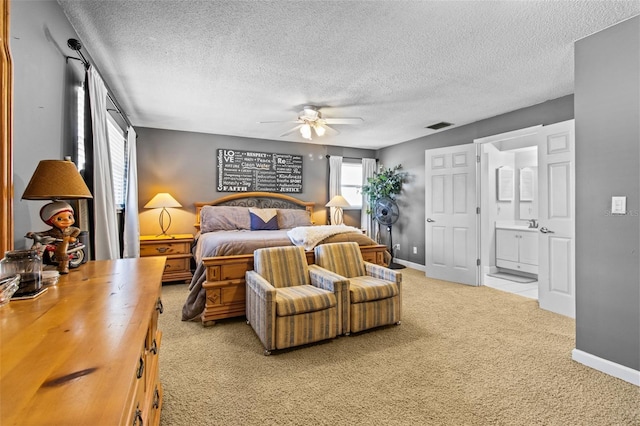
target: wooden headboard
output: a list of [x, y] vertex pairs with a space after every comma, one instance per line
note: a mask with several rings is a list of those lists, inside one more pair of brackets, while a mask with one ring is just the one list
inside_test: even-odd
[[285, 194], [265, 192], [245, 192], [241, 193], [237, 193], [222, 197], [216, 200], [208, 202], [195, 202], [196, 212], [196, 221], [195, 226], [198, 231], [200, 228], [200, 212], [203, 206], [234, 206], [258, 208], [302, 209], [307, 210], [311, 216], [315, 202], [307, 202]]

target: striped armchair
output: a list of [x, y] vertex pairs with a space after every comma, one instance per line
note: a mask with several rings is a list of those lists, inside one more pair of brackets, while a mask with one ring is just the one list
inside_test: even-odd
[[401, 324], [401, 287], [402, 275], [396, 271], [364, 261], [357, 243], [349, 242], [347, 243], [334, 243], [315, 246], [315, 263], [321, 267], [334, 272], [349, 280], [349, 307], [345, 323], [347, 327], [343, 327], [342, 334], [348, 334], [384, 325], [395, 324]]
[[247, 321], [257, 334], [265, 348], [264, 354], [269, 355], [272, 350], [287, 348], [336, 337], [342, 329], [348, 294], [348, 283], [345, 278], [313, 265], [308, 265], [303, 247], [292, 246], [259, 249], [254, 252], [254, 271], [246, 271], [246, 311]]

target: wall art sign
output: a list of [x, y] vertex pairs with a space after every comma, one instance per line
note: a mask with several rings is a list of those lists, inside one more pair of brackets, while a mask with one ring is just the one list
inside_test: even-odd
[[303, 173], [303, 156], [299, 155], [270, 153], [224, 149], [217, 149], [217, 192], [244, 192], [259, 191], [283, 193], [302, 193], [303, 185], [302, 179]]

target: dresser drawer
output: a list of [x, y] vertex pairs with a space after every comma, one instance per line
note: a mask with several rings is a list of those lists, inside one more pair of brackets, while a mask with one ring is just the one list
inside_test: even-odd
[[165, 265], [165, 274], [169, 274], [177, 272], [182, 272], [189, 271], [190, 265], [190, 257], [167, 257]]
[[146, 370], [146, 350], [143, 344], [140, 352], [134, 375], [133, 374], [128, 401], [131, 403], [127, 413], [124, 424], [133, 425], [138, 425], [142, 426], [144, 422], [145, 412], [145, 400]]
[[177, 254], [188, 254], [190, 246], [189, 242], [180, 242], [162, 241], [154, 242], [148, 241], [141, 245], [140, 250], [140, 257], [153, 256], [157, 256]]

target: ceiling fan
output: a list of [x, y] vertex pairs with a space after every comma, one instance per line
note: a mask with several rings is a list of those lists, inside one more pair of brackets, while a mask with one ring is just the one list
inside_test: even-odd
[[279, 136], [282, 137], [287, 136], [296, 131], [299, 131], [302, 137], [312, 141], [312, 132], [321, 137], [327, 133], [336, 135], [341, 132], [327, 125], [330, 124], [359, 124], [363, 122], [363, 119], [358, 117], [348, 118], [324, 118], [319, 110], [317, 106], [304, 106], [302, 111], [298, 115], [297, 120], [291, 121], [267, 121], [259, 123], [298, 123], [298, 125]]

